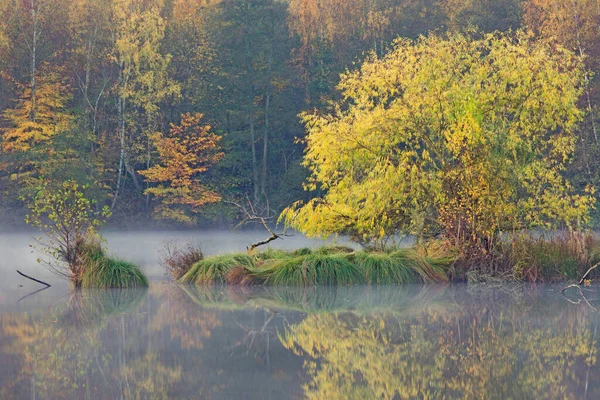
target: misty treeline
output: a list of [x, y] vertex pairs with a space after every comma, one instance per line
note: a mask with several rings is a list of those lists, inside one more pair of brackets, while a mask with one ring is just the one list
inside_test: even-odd
[[[203, 206], [200, 223], [225, 222], [234, 217], [236, 211], [220, 199], [246, 199], [279, 210], [296, 201], [311, 198], [302, 185], [308, 174], [302, 164], [305, 131], [299, 113], [328, 109], [340, 96], [337, 87], [341, 72], [357, 67], [369, 54], [384, 55], [397, 37], [414, 38], [433, 31], [476, 29], [486, 32], [515, 30], [527, 26], [541, 39], [554, 41], [584, 56], [589, 71], [580, 106], [589, 112], [579, 129], [576, 156], [566, 172], [578, 191], [597, 181], [599, 173], [596, 71], [600, 68], [600, 0], [151, 0], [0, 0], [0, 218], [25, 215], [22, 197], [32, 196], [42, 183], [50, 185], [72, 179], [85, 186], [98, 207], [111, 207], [116, 223], [130, 224], [156, 216], [185, 220], [190, 215], [159, 208], [165, 202], [179, 202], [194, 211]], [[179, 186], [164, 186], [179, 180]], [[176, 138], [186, 136], [184, 144]]]

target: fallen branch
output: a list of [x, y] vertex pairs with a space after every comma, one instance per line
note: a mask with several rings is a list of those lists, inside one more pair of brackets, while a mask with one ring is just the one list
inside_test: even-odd
[[49, 287], [51, 287], [51, 285], [47, 283], [32, 277], [27, 275], [23, 273], [18, 270], [17, 269], [17, 273], [22, 276], [26, 278], [36, 282], [40, 284], [44, 285], [48, 288]]
[[247, 247], [248, 252], [251, 253], [257, 248], [268, 244], [281, 238], [291, 236], [287, 234], [287, 228], [281, 233], [277, 233], [272, 230], [269, 225], [276, 218], [270, 207], [268, 199], [266, 199], [266, 207], [263, 209], [258, 209], [246, 194], [247, 206], [240, 202], [230, 201], [226, 202], [236, 207], [243, 219], [236, 227], [235, 229], [237, 229], [241, 226], [251, 223], [257, 223], [263, 226], [266, 231], [270, 234], [270, 237], [264, 240], [255, 243]]
[[587, 305], [594, 310], [597, 311], [597, 309], [591, 305], [581, 288], [581, 286], [585, 283], [586, 279], [591, 272], [600, 266], [600, 263], [597, 263], [586, 271], [586, 272], [577, 284], [572, 284], [565, 287], [561, 292], [565, 298], [569, 301], [574, 304], [579, 304], [582, 300], [575, 302], [567, 298], [564, 292], [570, 288], [576, 288]]
[[268, 244], [280, 238], [282, 236], [273, 233], [272, 236], [265, 240], [252, 244], [247, 250], [251, 253], [257, 248]]

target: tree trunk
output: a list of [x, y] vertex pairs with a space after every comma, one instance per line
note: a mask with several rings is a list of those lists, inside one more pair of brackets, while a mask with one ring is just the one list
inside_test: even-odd
[[39, 19], [38, 11], [36, 8], [35, 0], [30, 0], [30, 11], [32, 19], [33, 27], [33, 32], [32, 43], [30, 47], [31, 63], [30, 70], [31, 76], [31, 101], [30, 120], [34, 122], [36, 121], [36, 109], [37, 105], [36, 98], [36, 85], [37, 63], [36, 58], [37, 54], [38, 28], [38, 17]]
[[257, 162], [256, 140], [254, 116], [254, 90], [253, 71], [250, 39], [247, 37], [246, 60], [246, 68], [249, 84], [248, 114], [250, 129], [251, 142], [252, 160], [253, 182], [254, 201], [258, 199], [259, 191], [259, 178]]
[[271, 42], [271, 45], [268, 63], [267, 84], [264, 117], [265, 124], [264, 128], [263, 141], [263, 158], [261, 186], [261, 194], [266, 197], [266, 186], [268, 171], [268, 145], [269, 135], [270, 119], [271, 85], [272, 58], [273, 56], [273, 42]]
[[117, 182], [115, 191], [111, 207], [114, 209], [118, 198], [120, 187], [121, 182], [121, 178], [125, 160], [125, 128], [124, 105], [124, 100], [122, 96], [123, 95], [119, 95], [118, 104], [118, 115], [119, 125], [118, 129], [120, 141], [120, 158], [118, 172]]

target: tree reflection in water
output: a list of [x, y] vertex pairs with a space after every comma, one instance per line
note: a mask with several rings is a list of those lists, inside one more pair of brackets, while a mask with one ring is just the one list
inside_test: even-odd
[[66, 300], [39, 310], [6, 312], [0, 316], [0, 399], [38, 398], [151, 399], [184, 398], [390, 398], [600, 398], [597, 331], [599, 316], [591, 308], [566, 302], [552, 286], [514, 290], [468, 291], [466, 286], [439, 286], [304, 288], [199, 288], [162, 284], [145, 291], [79, 291]]

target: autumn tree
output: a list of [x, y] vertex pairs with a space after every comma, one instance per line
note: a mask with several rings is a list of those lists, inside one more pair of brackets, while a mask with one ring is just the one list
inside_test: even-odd
[[597, 76], [600, 69], [600, 33], [597, 28], [600, 21], [600, 3], [596, 0], [528, 0], [523, 2], [524, 22], [539, 37], [552, 43], [556, 43], [573, 51], [582, 57], [586, 67], [584, 91], [580, 99], [581, 106], [586, 109], [587, 114], [585, 119], [578, 130], [579, 139], [576, 148], [576, 158], [568, 172], [574, 183], [581, 188], [591, 183], [596, 185], [600, 180], [600, 127], [598, 106], [600, 102], [600, 81]]
[[172, 56], [159, 52], [165, 33], [165, 22], [161, 15], [162, 1], [130, 1], [114, 0], [113, 9], [116, 27], [115, 42], [115, 60], [118, 66], [118, 81], [116, 85], [118, 122], [117, 130], [120, 143], [120, 153], [117, 180], [112, 203], [113, 208], [118, 198], [123, 175], [130, 174], [136, 190], [142, 190], [137, 178], [135, 167], [136, 163], [150, 164], [149, 146], [149, 138], [159, 127], [159, 117], [160, 103], [167, 98], [177, 96], [179, 92], [179, 85], [168, 77], [168, 66]]
[[414, 41], [399, 39], [390, 53], [382, 59], [372, 55], [359, 70], [344, 74], [339, 85], [343, 98], [330, 113], [304, 114], [308, 135], [304, 163], [312, 173], [307, 188], [324, 190], [324, 195], [305, 204], [289, 208], [282, 216], [290, 224], [311, 236], [325, 236], [335, 233], [347, 233], [360, 240], [368, 241], [399, 233], [422, 235], [440, 233], [453, 243], [482, 252], [497, 239], [499, 232], [541, 227], [554, 228], [563, 223], [574, 229], [586, 223], [591, 198], [575, 195], [570, 183], [561, 176], [573, 152], [575, 138], [574, 129], [584, 113], [576, 106], [583, 80], [581, 60], [568, 50], [536, 41], [527, 33], [519, 32], [514, 36], [491, 34], [477, 40], [470, 35], [452, 34], [447, 39], [434, 35]]
[[110, 211], [105, 207], [99, 212], [92, 200], [88, 199], [85, 194], [87, 187], [81, 187], [75, 181], [69, 180], [57, 186], [44, 182], [37, 188], [37, 192], [32, 198], [27, 200], [29, 211], [26, 221], [28, 224], [41, 230], [46, 235], [37, 240], [38, 248], [48, 259], [38, 261], [44, 263], [52, 271], [59, 275], [69, 279], [79, 288], [86, 268], [86, 249], [93, 241], [98, 240], [95, 229], [102, 226], [110, 215]]
[[[24, 152], [48, 140], [67, 129], [72, 119], [66, 106], [70, 96], [67, 86], [62, 82], [57, 74], [49, 74], [41, 80], [37, 79], [35, 101], [33, 99], [32, 90], [29, 86], [22, 88], [23, 94], [19, 100], [16, 108], [5, 110], [4, 117], [12, 124], [3, 132], [2, 143], [2, 150], [6, 152]], [[31, 117], [35, 107], [35, 120]]]
[[210, 126], [201, 125], [202, 114], [183, 114], [180, 125], [172, 125], [168, 135], [157, 133], [150, 137], [159, 154], [160, 164], [140, 172], [149, 183], [158, 183], [158, 186], [147, 189], [146, 193], [157, 197], [160, 203], [154, 211], [157, 218], [171, 219], [187, 223], [193, 222], [193, 217], [189, 214], [199, 212], [202, 206], [220, 201], [220, 196], [204, 184], [201, 179], [204, 174], [223, 157], [219, 144], [221, 138], [210, 131]]

